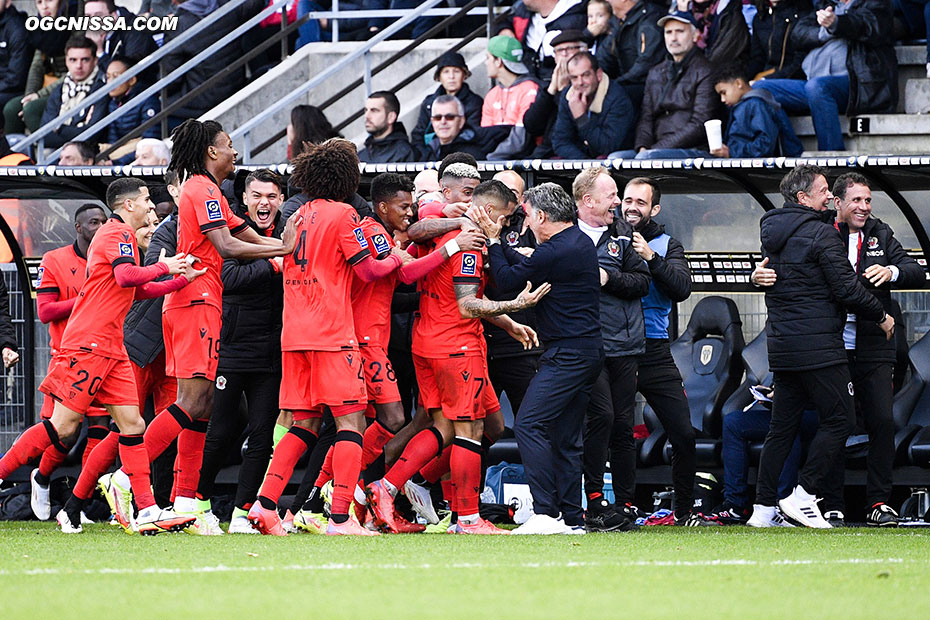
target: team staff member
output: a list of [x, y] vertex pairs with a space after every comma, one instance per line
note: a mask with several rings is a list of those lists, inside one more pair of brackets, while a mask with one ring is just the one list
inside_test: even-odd
[[876, 322], [887, 340], [893, 335], [894, 319], [885, 313], [880, 302], [861, 285], [846, 256], [846, 249], [835, 229], [822, 218], [832, 197], [823, 170], [814, 166], [801, 165], [787, 173], [779, 186], [786, 203], [783, 208], [767, 212], [761, 219], [762, 252], [778, 279], [766, 290], [768, 359], [773, 372], [775, 393], [770, 428], [763, 447], [758, 470], [756, 502], [748, 524], [755, 527], [771, 527], [785, 524], [776, 509], [778, 478], [796, 435], [806, 403], [813, 403], [819, 414], [819, 428], [809, 447], [807, 459], [793, 493], [777, 503], [787, 516], [808, 527], [831, 528], [821, 513], [813, 493], [821, 488], [826, 475], [844, 448], [847, 437], [854, 428], [854, 392], [842, 335], [848, 309], [855, 312], [859, 328], [866, 322]]
[[[645, 260], [652, 278], [648, 295], [642, 298], [646, 338], [645, 353], [637, 357], [637, 390], [652, 408], [668, 435], [672, 450], [672, 473], [675, 496], [674, 512], [663, 519], [647, 522], [653, 525], [704, 525], [712, 523], [693, 513], [693, 489], [696, 466], [695, 434], [691, 422], [689, 404], [685, 394], [680, 373], [671, 354], [668, 327], [672, 305], [688, 298], [691, 292], [691, 276], [682, 244], [666, 233], [663, 226], [653, 219], [660, 212], [661, 189], [655, 181], [646, 177], [630, 179], [625, 188], [621, 209], [624, 218], [634, 229], [632, 244], [635, 251]], [[637, 511], [632, 505], [635, 482], [635, 468], [624, 468], [614, 472], [613, 482], [619, 507], [632, 519]], [[628, 439], [622, 442], [612, 440], [612, 445], [625, 448], [621, 456], [611, 454], [621, 462], [635, 463], [635, 444]], [[625, 417], [633, 417], [630, 411]], [[620, 431], [628, 432], [625, 426]]]
[[[584, 170], [575, 177], [572, 189], [578, 213], [578, 226], [593, 242], [597, 250], [600, 279], [600, 322], [606, 357], [604, 366], [594, 386], [587, 412], [584, 436], [584, 481], [588, 505], [585, 517], [587, 531], [612, 531], [633, 529], [634, 521], [614, 509], [603, 496], [603, 478], [609, 453], [612, 473], [618, 478], [621, 471], [635, 470], [635, 442], [633, 436], [633, 415], [636, 386], [636, 356], [645, 352], [645, 329], [641, 298], [648, 293], [651, 279], [645, 262], [632, 247], [632, 226], [615, 215], [616, 208], [621, 204], [616, 183], [607, 168], [593, 167]], [[611, 432], [615, 425], [620, 432]]]

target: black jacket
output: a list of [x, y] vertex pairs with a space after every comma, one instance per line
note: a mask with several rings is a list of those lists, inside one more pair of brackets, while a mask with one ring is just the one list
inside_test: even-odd
[[605, 353], [609, 357], [621, 357], [645, 353], [645, 326], [641, 298], [648, 293], [651, 278], [646, 263], [634, 250], [631, 243], [632, 227], [621, 219], [615, 218], [613, 223], [601, 236], [596, 245], [599, 266], [608, 273], [607, 283], [602, 286], [600, 292], [600, 313], [601, 331]]
[[434, 136], [423, 155], [426, 161], [441, 160], [451, 153], [460, 152], [471, 154], [477, 161], [486, 160], [489, 153], [510, 134], [511, 126], [472, 127], [466, 124], [455, 139], [450, 144], [442, 145], [438, 137]]
[[650, 69], [663, 60], [666, 51], [663, 32], [657, 24], [658, 19], [667, 12], [665, 8], [651, 2], [640, 0], [627, 14], [624, 20], [606, 44], [598, 47], [597, 56], [599, 65], [610, 78], [622, 84], [644, 84]]
[[[87, 107], [81, 106], [80, 111], [77, 116], [73, 117], [70, 124], [63, 125], [45, 137], [45, 146], [53, 148], [57, 148], [74, 139], [84, 131], [104, 118], [108, 112], [109, 98], [105, 97]], [[65, 81], [61, 81], [55, 86], [50, 95], [41, 120], [41, 125], [45, 125], [60, 115], [62, 100], [62, 89]], [[95, 93], [101, 88], [105, 86], [105, 72], [99, 68], [97, 75], [88, 96]], [[106, 134], [105, 129], [100, 131], [89, 139], [89, 141], [101, 141]]]
[[9, 310], [9, 292], [4, 279], [0, 277], [0, 349], [9, 348], [18, 352], [18, 346], [16, 337], [16, 333]]
[[[226, 259], [223, 263], [221, 277], [223, 285], [223, 317], [220, 354], [218, 370], [228, 372], [234, 371], [281, 372], [281, 340], [283, 301], [283, 281], [281, 273], [276, 273], [269, 259], [242, 260], [238, 259]], [[280, 238], [286, 222], [279, 211], [273, 230], [274, 238]], [[240, 214], [251, 227], [262, 234], [246, 214]]]
[[[880, 301], [886, 313], [893, 314], [893, 307], [891, 293], [892, 289], [917, 288], [924, 288], [926, 284], [926, 272], [903, 248], [895, 238], [892, 228], [879, 219], [872, 217], [867, 220], [861, 232], [863, 241], [860, 251], [856, 273], [860, 276], [859, 282]], [[873, 321], [857, 321], [856, 330], [856, 348], [857, 360], [866, 361], [895, 363], [896, 359], [895, 339], [887, 340], [883, 332]], [[893, 265], [899, 269], [898, 279], [894, 282], [889, 282], [877, 288], [862, 275], [865, 270], [872, 265]], [[839, 224], [840, 238], [847, 239], [849, 232], [847, 224]]]
[[[686, 300], [691, 295], [692, 283], [690, 268], [683, 245], [675, 237], [670, 237], [667, 251], [664, 257], [656, 253], [651, 260], [646, 262], [655, 285], [659, 292], [675, 303]], [[647, 243], [665, 232], [664, 226], [652, 220], [639, 231]]]
[[[602, 97], [600, 86], [587, 113], [576, 119], [570, 109], [567, 96], [572, 87], [567, 88], [560, 94], [557, 117], [551, 136], [552, 145], [556, 156], [566, 159], [592, 159], [606, 156], [615, 151], [628, 148], [635, 120], [635, 111], [632, 103], [624, 88], [613, 81], [606, 80], [607, 88]], [[597, 104], [601, 107], [599, 112], [592, 111]]]
[[748, 74], [751, 79], [762, 71], [772, 70], [771, 74], [765, 75], [766, 79], [805, 79], [800, 66], [806, 53], [792, 44], [790, 36], [799, 21], [811, 13], [812, 9], [809, 0], [782, 0], [773, 9], [768, 3], [754, 16], [751, 42], [751, 51]]
[[[222, 18], [213, 26], [182, 45], [180, 50], [168, 54], [162, 61], [165, 75], [177, 68], [261, 11], [265, 5], [264, 0], [250, 0]], [[168, 86], [169, 103], [194, 89], [224, 69], [232, 59], [240, 57], [244, 52], [242, 40], [235, 40], [188, 70], [183, 76]], [[228, 75], [175, 111], [173, 115], [184, 118], [198, 117], [232, 96], [244, 86], [246, 81], [245, 68], [243, 67]], [[203, 19], [184, 9], [179, 9], [175, 12], [178, 19], [178, 28], [165, 32], [164, 43], [168, 43]], [[220, 7], [230, 0], [219, 0]]]
[[546, 88], [540, 87], [535, 101], [526, 111], [523, 119], [524, 127], [529, 135], [533, 138], [541, 138], [529, 157], [545, 159], [550, 158], [553, 154], [551, 135], [556, 121], [558, 108], [558, 99], [549, 93]]
[[11, 5], [0, 14], [0, 100], [4, 103], [13, 97], [22, 97], [25, 93], [25, 88], [30, 66], [33, 58], [34, 48], [29, 42], [28, 33], [25, 27], [26, 15]]
[[[164, 340], [162, 326], [162, 308], [164, 297], [153, 298], [134, 301], [124, 321], [124, 342], [130, 360], [139, 367], [144, 367], [153, 362], [164, 349]], [[153, 264], [159, 260], [160, 251], [164, 249], [167, 256], [174, 256], [177, 252], [177, 209], [173, 214], [165, 219], [155, 230], [144, 260], [146, 266]], [[167, 279], [172, 276], [163, 276], [159, 279]]]
[[[284, 222], [304, 204], [309, 201], [308, 195], [301, 193], [297, 193], [289, 198], [281, 207], [281, 216]], [[348, 203], [355, 209], [358, 214], [360, 219], [374, 214], [371, 207], [365, 199], [356, 193]]]
[[395, 122], [389, 135], [381, 139], [376, 139], [370, 134], [366, 140], [364, 148], [358, 152], [359, 161], [367, 163], [387, 163], [416, 161], [416, 156], [407, 137], [406, 130], [402, 122]]
[[847, 309], [856, 314], [861, 324], [881, 321], [885, 314], [880, 302], [861, 285], [848, 261], [845, 246], [833, 226], [823, 221], [822, 214], [799, 204], [785, 203], [784, 207], [767, 212], [761, 219], [762, 255], [770, 259], [769, 265], [777, 274], [777, 282], [764, 293], [768, 315], [766, 325], [769, 364], [772, 371], [804, 371], [848, 363], [842, 334], [846, 320]]
[[[417, 122], [410, 136], [410, 143], [420, 162], [429, 159], [430, 145], [434, 135], [431, 118], [431, 106], [436, 97], [447, 94], [444, 88], [440, 85], [434, 92], [426, 97], [421, 104]], [[483, 102], [483, 98], [471, 90], [466, 81], [455, 97], [464, 105], [466, 120], [466, 126], [481, 127], [481, 117]]]
[[715, 66], [733, 62], [744, 64], [749, 61], [750, 49], [750, 36], [749, 29], [743, 15], [741, 2], [730, 2], [721, 13], [715, 15], [709, 30], [705, 56], [709, 62]]
[[[846, 64], [850, 83], [849, 99], [846, 114], [851, 115], [867, 113], [895, 113], [898, 100], [898, 68], [894, 45], [891, 3], [886, 0], [856, 0], [843, 15], [837, 16], [834, 35], [847, 41], [848, 45]], [[792, 43], [806, 53], [824, 43], [819, 39], [820, 26], [816, 20], [816, 13], [811, 13], [800, 20], [792, 34]]]
[[[523, 62], [529, 69], [531, 75], [548, 84], [556, 64], [553, 55], [546, 55], [543, 50], [530, 48], [526, 42], [526, 35], [536, 12], [529, 10], [522, 0], [515, 3], [511, 11], [504, 15], [498, 23], [498, 31], [505, 29], [511, 29], [524, 47]], [[546, 34], [543, 40], [548, 43], [563, 30], [585, 30], [587, 22], [586, 3], [580, 0], [568, 8], [562, 15], [546, 24]]]
[[[158, 47], [151, 33], [147, 31], [125, 30], [115, 30], [109, 33], [104, 43], [104, 53], [97, 62], [101, 69], [105, 71], [111, 59], [117, 57], [127, 59], [136, 64], [156, 51]], [[157, 64], [140, 72], [138, 79], [142, 85], [149, 85], [154, 83], [158, 78]], [[129, 25], [137, 16], [124, 7], [117, 7], [118, 14], [124, 18]], [[141, 92], [142, 88], [137, 88], [137, 92]]]
[[669, 57], [650, 71], [646, 80], [645, 91], [636, 132], [635, 147], [638, 151], [642, 146], [648, 149], [687, 148], [707, 149], [704, 122], [715, 117], [719, 99], [714, 90], [711, 66], [699, 49], [694, 48], [680, 63], [676, 63]]

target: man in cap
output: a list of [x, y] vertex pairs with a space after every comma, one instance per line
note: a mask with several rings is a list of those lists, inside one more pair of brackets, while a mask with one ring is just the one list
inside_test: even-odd
[[482, 127], [501, 125], [513, 126], [509, 136], [487, 158], [492, 160], [511, 159], [520, 156], [527, 147], [527, 134], [523, 124], [523, 116], [536, 99], [540, 84], [528, 75], [529, 71], [522, 61], [524, 52], [521, 44], [516, 38], [500, 35], [489, 40], [485, 63], [488, 77], [496, 81], [496, 85], [486, 95], [482, 110], [481, 123]]

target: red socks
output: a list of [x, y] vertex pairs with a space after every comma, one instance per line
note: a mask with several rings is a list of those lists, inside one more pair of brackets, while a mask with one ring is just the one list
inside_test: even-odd
[[74, 496], [84, 501], [91, 497], [98, 479], [115, 463], [119, 450], [119, 434], [111, 432], [101, 441], [97, 445], [91, 453], [85, 452], [86, 459], [82, 467], [80, 475], [73, 490]]
[[67, 453], [67, 449], [61, 444], [56, 430], [49, 420], [44, 420], [26, 430], [18, 439], [0, 461], [0, 479], [7, 479], [16, 469], [42, 454], [47, 449], [53, 445], [61, 452]]
[[40, 474], [46, 478], [50, 477], [55, 470], [60, 466], [67, 456], [68, 450], [61, 450], [53, 444], [46, 449], [42, 454], [38, 469]]
[[425, 465], [439, 454], [443, 447], [442, 436], [436, 428], [428, 428], [418, 433], [409, 441], [402, 454], [383, 478], [397, 489], [402, 489], [406, 482]]
[[160, 456], [164, 451], [180, 434], [183, 429], [188, 427], [192, 421], [190, 416], [175, 403], [159, 414], [148, 426], [144, 435], [145, 439], [145, 446], [150, 462]]
[[461, 437], [455, 437], [451, 455], [451, 478], [455, 487], [456, 509], [460, 517], [478, 514], [481, 472], [481, 445]]
[[361, 468], [362, 471], [366, 470], [377, 458], [382, 452], [385, 445], [394, 437], [394, 433], [381, 424], [377, 419], [365, 430], [362, 447]]
[[323, 465], [314, 484], [314, 487], [321, 488], [327, 482], [333, 478], [333, 456], [334, 446], [331, 445], [326, 453]]
[[108, 427], [102, 426], [89, 426], [87, 433], [87, 442], [82, 457], [82, 470], [95, 447], [108, 436], [110, 432]]
[[451, 479], [447, 479], [440, 481], [444, 499], [448, 502], [450, 510], [453, 512], [457, 512], [455, 497], [455, 489]]
[[312, 449], [318, 438], [317, 434], [298, 426], [292, 426], [275, 447], [273, 457], [258, 495], [276, 505], [293, 473], [296, 463], [306, 450]]
[[199, 481], [205, 442], [205, 436], [208, 425], [208, 420], [193, 420], [188, 427], [183, 429], [178, 436], [178, 455], [176, 461], [177, 466], [175, 495], [180, 497], [191, 498], [195, 497]]
[[129, 478], [136, 506], [139, 512], [156, 504], [151, 490], [149, 462], [147, 451], [144, 445], [143, 435], [129, 435], [119, 434], [118, 449], [123, 470]]
[[453, 446], [449, 446], [444, 449], [440, 455], [432, 460], [425, 466], [419, 472], [428, 483], [433, 484], [440, 480], [442, 476], [450, 471], [450, 459]]
[[331, 510], [332, 515], [348, 515], [350, 505], [354, 495], [354, 489], [359, 477], [360, 471], [363, 439], [361, 434], [350, 430], [343, 430], [337, 432], [333, 450], [333, 477], [334, 487]]

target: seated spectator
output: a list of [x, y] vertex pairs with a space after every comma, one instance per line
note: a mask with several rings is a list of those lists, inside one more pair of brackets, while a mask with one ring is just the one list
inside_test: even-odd
[[104, 72], [99, 70], [95, 53], [96, 45], [84, 35], [76, 35], [70, 38], [65, 48], [66, 64], [69, 72], [62, 81], [52, 90], [40, 124], [45, 125], [64, 113], [79, 109], [79, 113], [45, 137], [45, 146], [56, 148], [75, 138], [86, 129], [104, 118], [107, 112], [107, 100], [98, 101], [86, 108], [81, 107], [82, 100], [105, 85]]
[[839, 115], [844, 112], [848, 115], [868, 113], [894, 113], [898, 101], [897, 60], [893, 45], [891, 6], [884, 0], [840, 0], [834, 9], [832, 4], [802, 18], [792, 32], [792, 44], [806, 53], [802, 65], [807, 81], [791, 79], [766, 79], [756, 83], [753, 87], [768, 90], [788, 113], [811, 114], [820, 151], [844, 151], [845, 147]]
[[463, 104], [467, 123], [473, 127], [480, 127], [483, 101], [482, 97], [473, 92], [465, 81], [471, 74], [462, 55], [456, 52], [446, 52], [440, 57], [433, 77], [440, 85], [435, 92], [427, 96], [421, 104], [417, 122], [411, 134], [411, 145], [421, 160], [427, 160], [429, 151], [428, 145], [433, 141], [434, 129], [430, 121], [433, 100], [442, 95], [454, 96]]
[[143, 138], [136, 143], [134, 165], [143, 166], [167, 166], [170, 160], [170, 150], [167, 144], [162, 140], [155, 138]]
[[496, 81], [496, 85], [485, 96], [482, 111], [481, 126], [512, 125], [510, 135], [488, 156], [488, 160], [502, 160], [511, 159], [528, 154], [529, 138], [523, 123], [523, 116], [536, 99], [540, 85], [532, 78], [528, 76], [528, 70], [522, 62], [523, 49], [520, 43], [513, 37], [498, 35], [489, 40], [485, 63], [488, 77]]
[[[112, 144], [159, 113], [160, 107], [157, 95], [153, 95], [121, 117], [111, 122], [107, 130], [107, 143]], [[137, 77], [132, 77], [129, 81], [111, 90], [108, 114], [112, 113], [135, 96], [137, 89]], [[136, 145], [140, 138], [136, 137], [109, 155], [114, 164], [123, 165], [135, 159], [134, 154]], [[106, 71], [107, 82], [115, 80], [132, 67], [133, 63], [129, 60], [114, 56], [110, 61]], [[154, 124], [143, 132], [141, 138], [160, 138], [160, 124]]]
[[507, 126], [481, 127], [473, 128], [466, 120], [464, 104], [454, 95], [442, 95], [433, 100], [431, 119], [434, 132], [432, 140], [427, 147], [425, 159], [429, 161], [438, 160], [454, 152], [462, 152], [473, 156], [478, 160], [485, 160], [487, 156], [509, 133], [511, 128]]
[[14, 151], [11, 147], [5, 135], [0, 131], [0, 166], [34, 165], [32, 161], [28, 155]]
[[605, 44], [598, 47], [597, 56], [600, 66], [610, 79], [615, 80], [625, 89], [637, 112], [642, 104], [645, 82], [649, 70], [663, 60], [665, 53], [662, 29], [656, 23], [666, 12], [663, 7], [649, 0], [612, 0], [613, 11], [620, 24]]
[[740, 65], [731, 64], [718, 71], [714, 78], [714, 88], [730, 111], [722, 147], [710, 152], [717, 157], [752, 158], [769, 157], [778, 155], [796, 157], [801, 155], [803, 148], [793, 129], [785, 112], [768, 91], [750, 88], [746, 75]]
[[524, 48], [523, 60], [532, 75], [544, 83], [549, 80], [556, 65], [553, 39], [566, 29], [581, 31], [586, 27], [587, 19], [585, 4], [582, 0], [521, 0], [513, 4], [513, 10], [504, 17], [497, 34], [513, 36], [519, 40]]
[[310, 105], [297, 105], [292, 109], [289, 123], [286, 130], [287, 148], [287, 157], [289, 161], [303, 150], [305, 143], [319, 144], [331, 138], [342, 137], [332, 126], [324, 114], [318, 107]]
[[63, 147], [59, 158], [58, 165], [63, 166], [91, 166], [95, 164], [95, 159], [98, 152], [96, 144], [84, 141], [75, 141], [66, 143]]
[[623, 148], [634, 125], [635, 115], [632, 104], [623, 88], [609, 80], [598, 66], [596, 58], [589, 52], [576, 53], [567, 64], [571, 85], [560, 96], [557, 119], [551, 137], [555, 156], [566, 159], [590, 159], [606, 156], [610, 153]]
[[930, 80], [930, 38], [926, 37], [930, 24], [930, 2], [926, 0], [892, 0], [894, 11], [894, 37], [896, 41], [923, 39], [927, 39], [926, 74]]
[[[118, 57], [130, 58], [140, 60], [157, 50], [157, 46], [150, 32], [131, 29], [125, 30], [115, 29], [98, 34], [102, 38], [101, 55], [98, 60], [101, 71], [106, 71], [111, 59]], [[137, 16], [124, 7], [118, 7], [114, 0], [84, 0], [84, 15], [89, 16], [110, 17], [114, 18], [123, 17], [128, 25]], [[157, 67], [153, 66], [140, 74], [144, 82], [153, 83], [157, 80]], [[87, 35], [93, 39], [92, 31]]]
[[142, 0], [139, 10], [139, 16], [153, 16], [162, 17], [174, 14], [174, 4], [172, 0]]
[[796, 79], [804, 77], [800, 66], [805, 54], [791, 43], [791, 33], [801, 18], [812, 12], [810, 0], [757, 0], [758, 10], [754, 18], [751, 38], [748, 74], [754, 81], [761, 79]]
[[584, 32], [590, 37], [592, 42], [590, 51], [594, 54], [610, 39], [615, 31], [620, 25], [618, 18], [614, 15], [611, 3], [606, 0], [589, 0], [587, 7], [587, 25]]
[[34, 51], [28, 40], [28, 35], [25, 25], [26, 15], [12, 6], [12, 0], [0, 0], [0, 108], [6, 105], [9, 100], [16, 98], [21, 98], [25, 89], [31, 61]]
[[[675, 12], [660, 19], [658, 23], [663, 29], [666, 48], [671, 56], [649, 71], [646, 81], [644, 97], [635, 139], [636, 159], [693, 157], [706, 154], [707, 148], [704, 122], [714, 117], [717, 104], [712, 82], [710, 64], [696, 46], [698, 33], [693, 16], [689, 13]], [[632, 153], [617, 154], [629, 157]]]
[[702, 49], [707, 60], [712, 64], [718, 64], [730, 62], [749, 62], [750, 32], [742, 11], [742, 0], [676, 0], [677, 12], [690, 12], [694, 18], [699, 34], [697, 46]]
[[379, 91], [371, 94], [367, 99], [365, 105], [365, 128], [369, 135], [365, 142], [365, 146], [358, 154], [360, 162], [374, 163], [407, 162], [416, 160], [416, 156], [408, 140], [406, 130], [403, 124], [397, 120], [399, 116], [400, 104], [396, 96], [388, 91]]

